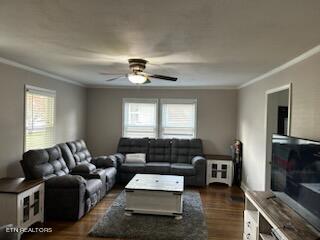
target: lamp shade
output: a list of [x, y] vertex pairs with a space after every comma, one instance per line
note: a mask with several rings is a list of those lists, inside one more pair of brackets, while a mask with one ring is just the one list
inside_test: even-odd
[[147, 81], [147, 78], [145, 76], [136, 74], [129, 74], [128, 77], [129, 81], [135, 84], [142, 84]]

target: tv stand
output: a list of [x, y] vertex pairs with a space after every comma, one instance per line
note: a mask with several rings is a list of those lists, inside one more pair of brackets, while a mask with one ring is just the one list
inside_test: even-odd
[[243, 240], [248, 240], [320, 240], [320, 233], [317, 231], [307, 222], [292, 209], [279, 199], [271, 192], [246, 191], [245, 196], [244, 226]]

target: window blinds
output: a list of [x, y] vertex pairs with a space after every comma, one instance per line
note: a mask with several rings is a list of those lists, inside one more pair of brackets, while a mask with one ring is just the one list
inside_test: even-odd
[[165, 100], [161, 100], [161, 125], [160, 134], [161, 138], [181, 138], [188, 139], [196, 137], [196, 104], [197, 104], [196, 100], [190, 99], [175, 99], [169, 100], [163, 99]]
[[25, 151], [32, 149], [46, 148], [55, 145], [55, 92], [53, 91], [37, 88], [29, 86], [26, 86], [25, 101]]
[[157, 137], [157, 105], [158, 103], [156, 99], [124, 99], [124, 110], [123, 133], [123, 137], [130, 137], [135, 138], [148, 137], [153, 138]]

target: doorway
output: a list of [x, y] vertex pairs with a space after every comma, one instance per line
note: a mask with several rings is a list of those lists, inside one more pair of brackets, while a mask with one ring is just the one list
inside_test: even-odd
[[272, 150], [272, 134], [290, 135], [290, 129], [291, 107], [291, 84], [280, 87], [266, 91], [266, 166], [265, 191], [270, 190], [271, 184], [271, 172]]

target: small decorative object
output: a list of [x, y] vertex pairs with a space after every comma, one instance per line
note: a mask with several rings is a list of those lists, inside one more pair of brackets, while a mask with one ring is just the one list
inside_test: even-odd
[[242, 144], [240, 140], [235, 140], [233, 145], [232, 143], [231, 148], [233, 160], [234, 170], [234, 178], [233, 183], [238, 186], [240, 186], [242, 177], [241, 178], [242, 166]]

